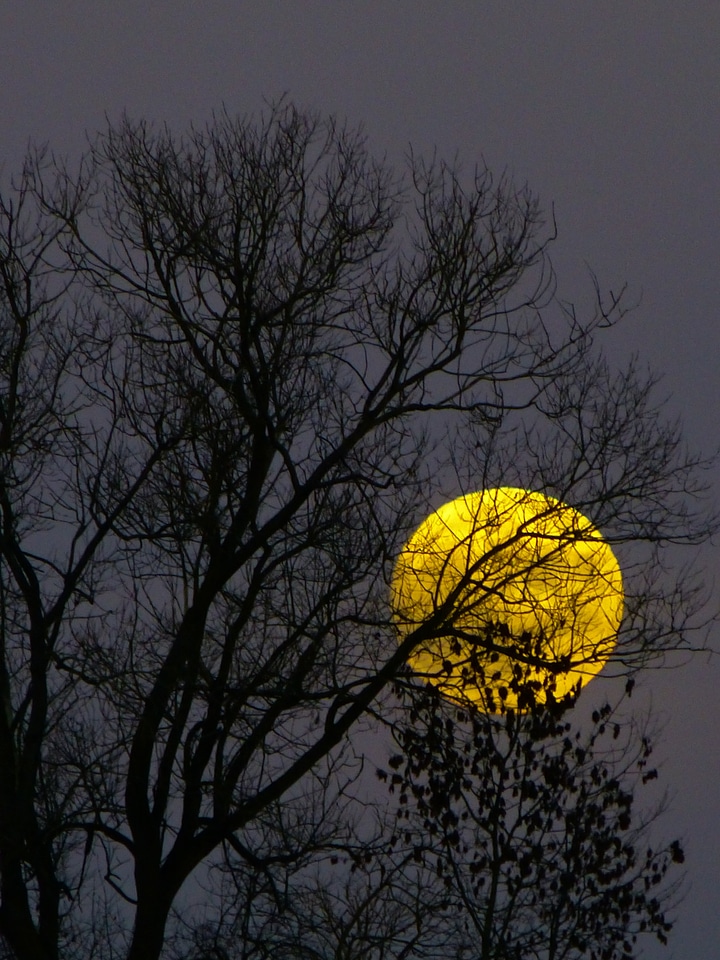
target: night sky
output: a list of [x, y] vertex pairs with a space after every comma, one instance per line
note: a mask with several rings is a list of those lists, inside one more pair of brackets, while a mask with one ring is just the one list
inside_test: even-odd
[[[192, 121], [202, 124], [224, 103], [230, 113], [258, 113], [264, 102], [287, 94], [298, 104], [363, 125], [373, 149], [399, 163], [410, 142], [418, 152], [461, 157], [470, 168], [478, 160], [531, 186], [547, 209], [554, 208], [559, 234], [552, 253], [562, 298], [588, 306], [593, 295], [587, 268], [592, 267], [604, 288], [617, 291], [626, 281], [638, 308], [607, 341], [607, 350], [620, 362], [636, 350], [663, 374], [671, 414], [682, 417], [689, 442], [710, 452], [720, 441], [720, 321], [720, 7], [717, 0], [563, 0], [449, 0], [443, 3], [418, 0], [255, 0], [172, 0], [101, 2], [6, 0], [0, 8], [0, 152], [4, 179], [19, 166], [28, 141], [47, 141], [57, 153], [77, 156], [89, 136], [126, 109], [131, 117], [167, 122], [179, 132]], [[680, 907], [670, 949], [647, 951], [649, 957], [708, 958], [718, 955], [720, 924], [720, 659], [701, 654], [679, 669], [655, 670], [642, 680], [643, 693], [664, 725], [656, 750], [672, 805], [662, 821], [662, 835], [682, 837], [686, 850], [690, 891]], [[702, 554], [709, 582], [715, 577], [718, 549], [710, 547]], [[712, 640], [720, 650], [720, 629]]]

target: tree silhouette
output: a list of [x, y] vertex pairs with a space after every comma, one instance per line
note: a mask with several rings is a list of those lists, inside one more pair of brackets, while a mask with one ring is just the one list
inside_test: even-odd
[[517, 715], [511, 709], [499, 716], [438, 709], [437, 698], [429, 697], [399, 738], [404, 752], [391, 758], [401, 808], [409, 812], [398, 822], [413, 839], [420, 859], [432, 858], [447, 892], [447, 908], [455, 925], [461, 925], [459, 952], [484, 958], [582, 958], [614, 960], [634, 954], [639, 933], [653, 933], [664, 944], [671, 926], [666, 913], [677, 887], [663, 886], [668, 867], [685, 859], [677, 840], [654, 851], [647, 839], [648, 820], [634, 811], [636, 788], [658, 776], [649, 765], [651, 746], [648, 736], [606, 703], [593, 713], [588, 729], [575, 729], [561, 705]]
[[[398, 642], [388, 609], [388, 585], [399, 548], [423, 514], [447, 492], [505, 484], [546, 491], [581, 510], [612, 541], [624, 567], [626, 612], [613, 662], [631, 670], [664, 650], [686, 645], [702, 597], [694, 580], [672, 570], [670, 544], [700, 542], [713, 525], [696, 501], [699, 461], [685, 453], [677, 426], [666, 422], [636, 361], [616, 373], [594, 345], [598, 333], [623, 313], [615, 297], [584, 321], [556, 298], [546, 247], [552, 237], [531, 194], [480, 169], [467, 179], [456, 168], [411, 157], [405, 178], [372, 159], [361, 136], [283, 103], [258, 122], [226, 116], [182, 138], [127, 119], [98, 136], [77, 171], [36, 152], [0, 204], [0, 927], [9, 955], [25, 960], [100, 957], [150, 960], [175, 947], [198, 883], [212, 888], [216, 869], [229, 869], [248, 905], [272, 888], [275, 867], [293, 871], [359, 849], [350, 827], [357, 742], [374, 723], [413, 646], [443, 624], [421, 627]], [[289, 913], [277, 894], [275, 924]], [[423, 956], [419, 939], [405, 956]]]
[[394, 796], [382, 819], [360, 839], [329, 845], [319, 859], [284, 861], [278, 857], [253, 864], [229, 855], [221, 869], [223, 893], [202, 923], [188, 922], [171, 955], [181, 957], [284, 957], [308, 960], [319, 958], [476, 958], [480, 960], [558, 960], [618, 960], [635, 954], [645, 935], [666, 943], [680, 882], [666, 875], [685, 859], [678, 841], [650, 846], [649, 828], [658, 812], [637, 811], [637, 791], [657, 777], [648, 733], [618, 706], [602, 705], [583, 723], [572, 722], [569, 703], [518, 715], [512, 710], [496, 717], [450, 705], [432, 686], [422, 690], [400, 681], [394, 731], [399, 749], [376, 774]]

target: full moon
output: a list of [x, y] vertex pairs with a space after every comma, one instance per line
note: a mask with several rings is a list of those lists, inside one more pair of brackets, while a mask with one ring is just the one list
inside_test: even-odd
[[420, 525], [399, 554], [391, 584], [391, 607], [401, 641], [417, 630], [419, 641], [407, 659], [413, 671], [455, 701], [472, 703], [489, 712], [499, 712], [501, 702], [508, 708], [523, 709], [522, 687], [530, 683], [538, 702], [546, 701], [548, 687], [557, 700], [599, 673], [615, 645], [623, 609], [622, 575], [613, 551], [592, 523], [577, 510], [547, 495], [506, 486], [465, 495], [441, 506]]

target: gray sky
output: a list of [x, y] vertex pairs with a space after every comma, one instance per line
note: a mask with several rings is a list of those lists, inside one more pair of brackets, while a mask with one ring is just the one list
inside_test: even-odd
[[[720, 7], [717, 0], [491, 0], [171, 0], [84, 0], [5, 0], [0, 9], [0, 157], [7, 172], [17, 167], [29, 139], [48, 142], [61, 153], [77, 154], [89, 135], [122, 111], [182, 128], [191, 120], [202, 123], [224, 102], [231, 114], [260, 111], [263, 101], [288, 93], [299, 105], [336, 113], [364, 126], [374, 148], [398, 159], [408, 146], [473, 163], [479, 158], [529, 184], [548, 208], [553, 204], [560, 234], [553, 253], [561, 297], [582, 302], [590, 294], [587, 265], [614, 291], [626, 281], [642, 304], [608, 343], [618, 360], [637, 350], [664, 374], [673, 412], [683, 417], [689, 441], [710, 450], [718, 445], [720, 414], [720, 254]], [[702, 656], [681, 669], [653, 673], [643, 684], [666, 725], [656, 752], [664, 761], [661, 774], [673, 797], [673, 808], [663, 821], [666, 833], [684, 837], [692, 888], [682, 907], [670, 950], [648, 956], [710, 958], [720, 942], [720, 660]], [[705, 551], [708, 577], [713, 579], [718, 548]]]

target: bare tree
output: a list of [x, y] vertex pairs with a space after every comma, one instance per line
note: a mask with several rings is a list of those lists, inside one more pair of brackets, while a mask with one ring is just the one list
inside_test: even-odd
[[614, 661], [626, 670], [669, 648], [686, 646], [699, 595], [693, 581], [666, 568], [666, 545], [701, 541], [712, 525], [695, 501], [699, 461], [685, 454], [677, 427], [666, 423], [637, 364], [615, 373], [593, 345], [598, 332], [623, 313], [615, 298], [583, 322], [556, 299], [546, 246], [552, 237], [531, 194], [481, 169], [468, 179], [452, 168], [411, 158], [406, 178], [371, 158], [360, 135], [282, 104], [258, 123], [222, 116], [184, 138], [126, 120], [97, 137], [77, 173], [36, 154], [1, 203], [0, 263], [0, 930], [13, 956], [25, 960], [91, 957], [158, 958], [178, 922], [172, 913], [223, 852], [269, 884], [272, 864], [302, 865], [355, 843], [346, 818], [356, 771], [352, 746], [416, 644], [446, 627], [440, 615], [398, 644], [388, 609], [388, 582], [397, 550], [425, 511], [444, 494], [504, 482], [547, 491], [581, 509], [616, 544], [625, 572], [626, 614]]

